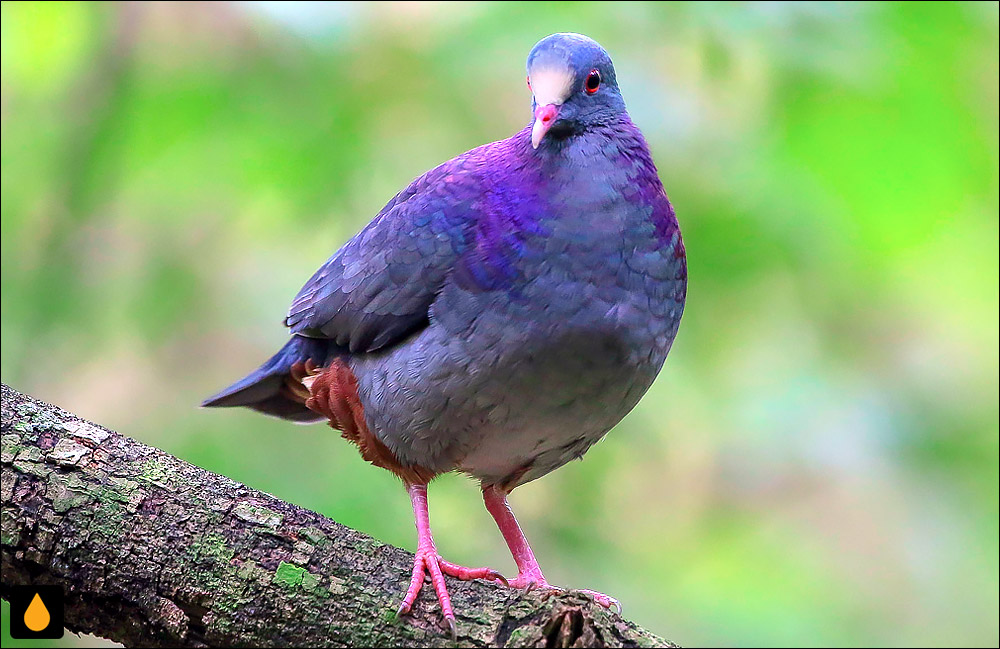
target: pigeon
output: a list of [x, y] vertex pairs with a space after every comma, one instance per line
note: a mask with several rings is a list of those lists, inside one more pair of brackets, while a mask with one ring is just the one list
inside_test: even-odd
[[[412, 575], [398, 613], [408, 614], [429, 574], [444, 620], [455, 634], [455, 618], [444, 575], [464, 580], [483, 579], [514, 588], [559, 589], [546, 581], [506, 498], [512, 490], [581, 457], [635, 406], [659, 373], [677, 333], [686, 297], [686, 254], [679, 227], [644, 138], [627, 113], [610, 56], [596, 41], [576, 33], [557, 33], [538, 41], [527, 58], [527, 83], [532, 96], [530, 123], [511, 137], [475, 148], [421, 175], [390, 200], [375, 218], [319, 268], [294, 298], [285, 320], [290, 336], [286, 344], [256, 371], [201, 404], [212, 407], [242, 406], [297, 422], [326, 421], [359, 448], [362, 458], [399, 476], [410, 496], [419, 538]], [[444, 560], [436, 551], [428, 516], [427, 484], [447, 471], [467, 474], [480, 482], [484, 500], [511, 552], [519, 574], [509, 580], [490, 568], [467, 568]], [[603, 606], [619, 606], [613, 597], [586, 590]]]

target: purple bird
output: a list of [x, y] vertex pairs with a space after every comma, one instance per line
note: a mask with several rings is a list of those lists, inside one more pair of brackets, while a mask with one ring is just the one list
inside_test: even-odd
[[[598, 43], [582, 35], [561, 32], [537, 42], [527, 58], [528, 87], [532, 92], [533, 122], [509, 138], [475, 148], [423, 174], [388, 202], [378, 215], [314, 274], [294, 299], [285, 321], [292, 335], [286, 345], [259, 369], [202, 404], [215, 407], [244, 406], [296, 422], [326, 420], [359, 448], [364, 459], [401, 477], [410, 495], [419, 537], [412, 577], [399, 612], [408, 613], [429, 573], [445, 619], [454, 633], [455, 619], [443, 575], [551, 590], [506, 500], [511, 490], [580, 457], [634, 407], [660, 371], [678, 329], [686, 296], [686, 255], [678, 225], [643, 136], [628, 116], [610, 57]], [[428, 521], [427, 484], [436, 476], [455, 470], [480, 480], [485, 504], [508, 545], [519, 572], [510, 581], [488, 568], [463, 568], [439, 557]], [[591, 593], [605, 607], [618, 603], [606, 595]]]

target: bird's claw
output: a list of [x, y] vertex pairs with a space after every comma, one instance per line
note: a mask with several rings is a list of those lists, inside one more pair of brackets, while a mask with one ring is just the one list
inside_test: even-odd
[[434, 547], [419, 547], [415, 557], [411, 580], [407, 592], [399, 609], [399, 614], [404, 615], [409, 613], [423, 585], [425, 575], [429, 574], [445, 619], [454, 617], [449, 595], [444, 581], [444, 577], [439, 558]]
[[469, 568], [446, 561], [438, 555], [435, 549], [432, 547], [418, 548], [415, 558], [411, 581], [403, 601], [397, 611], [397, 618], [409, 614], [423, 585], [425, 575], [429, 574], [439, 602], [444, 620], [450, 631], [453, 641], [457, 641], [457, 627], [456, 620], [444, 579], [444, 574], [462, 580], [482, 579], [501, 582], [507, 584], [507, 580], [498, 572], [489, 568]]
[[576, 591], [586, 594], [593, 598], [595, 602], [606, 608], [615, 608], [619, 616], [622, 612], [622, 605], [618, 599], [596, 591], [584, 589]]
[[[554, 594], [562, 592], [567, 592], [567, 589], [552, 585], [545, 581], [530, 577], [520, 575], [516, 578], [509, 581], [508, 587], [519, 589], [526, 593], [529, 593], [536, 590], [541, 590], [548, 594]], [[585, 589], [575, 590], [572, 592], [579, 592], [589, 596], [597, 603], [605, 608], [615, 608], [618, 614], [622, 614], [622, 607], [620, 601], [615, 598], [596, 591]]]
[[488, 581], [498, 581], [508, 586], [508, 580], [500, 573], [490, 568], [469, 568], [449, 562], [438, 556], [439, 564], [443, 573], [462, 580], [482, 579]]

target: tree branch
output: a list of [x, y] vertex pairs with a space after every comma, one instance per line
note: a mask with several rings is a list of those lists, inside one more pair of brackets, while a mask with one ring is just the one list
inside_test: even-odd
[[[375, 540], [328, 519], [182, 461], [170, 455], [2, 386], [2, 583], [0, 593], [6, 599], [12, 585], [56, 584], [66, 591], [66, 626], [70, 631], [92, 633], [132, 646], [453, 646], [434, 598], [422, 593], [412, 615], [397, 619], [394, 611], [407, 585], [414, 555]], [[672, 646], [576, 592], [550, 596], [516, 591], [482, 582], [448, 581], [458, 617], [459, 645], [481, 647]]]

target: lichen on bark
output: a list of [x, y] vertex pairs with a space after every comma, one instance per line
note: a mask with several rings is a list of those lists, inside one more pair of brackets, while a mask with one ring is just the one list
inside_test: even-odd
[[[70, 631], [91, 633], [133, 646], [455, 646], [440, 624], [440, 612], [433, 598], [421, 596], [411, 616], [396, 618], [395, 609], [409, 579], [413, 555], [343, 526], [331, 520], [192, 465], [170, 455], [2, 386], [2, 515], [0, 519], [2, 550], [2, 597], [19, 584], [56, 584], [66, 591], [66, 626]], [[553, 595], [515, 591], [482, 582], [449, 581], [459, 627], [458, 647], [673, 646], [576, 592]]]

